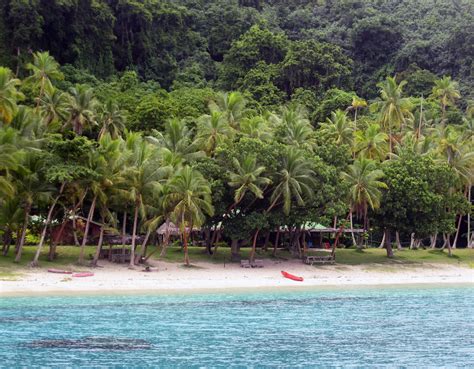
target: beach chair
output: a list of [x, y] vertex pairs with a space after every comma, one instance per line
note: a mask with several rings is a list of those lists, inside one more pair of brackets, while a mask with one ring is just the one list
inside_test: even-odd
[[241, 267], [246, 268], [250, 268], [251, 266], [249, 260], [241, 260]]

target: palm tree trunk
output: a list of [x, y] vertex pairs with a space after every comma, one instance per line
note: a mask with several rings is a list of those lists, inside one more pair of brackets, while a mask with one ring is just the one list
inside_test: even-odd
[[402, 250], [403, 249], [400, 241], [400, 236], [398, 231], [395, 232], [396, 237], [396, 241], [397, 247], [398, 250]]
[[250, 259], [249, 257], [251, 263], [254, 262], [256, 250], [256, 245], [257, 239], [260, 229], [257, 229], [254, 235], [251, 252], [250, 257]]
[[273, 256], [275, 257], [277, 252], [277, 250], [279, 243], [280, 230], [279, 227], [278, 228], [275, 240], [273, 252]]
[[31, 210], [31, 206], [32, 205], [28, 204], [25, 209], [25, 216], [23, 224], [23, 226], [16, 256], [14, 261], [17, 263], [20, 262], [22, 253], [23, 246], [25, 241], [26, 233], [28, 225], [29, 218], [29, 214]]
[[[470, 211], [468, 211], [467, 216], [467, 237], [466, 235], [467, 243], [467, 248], [473, 248], [473, 245], [471, 233], [471, 216]], [[467, 197], [468, 197], [469, 204], [471, 204], [471, 184], [468, 184], [468, 193]]]
[[447, 239], [448, 239], [445, 232], [444, 234], [443, 232], [443, 241], [444, 241], [442, 246], [441, 246], [440, 250], [444, 250], [447, 245]]
[[14, 249], [15, 256], [18, 252], [21, 239], [21, 235], [23, 227], [19, 227], [16, 232], [16, 235], [15, 250]]
[[[332, 247], [331, 255], [334, 259], [339, 240], [340, 237], [345, 227], [344, 224], [345, 222], [343, 222], [336, 234], [335, 240]], [[348, 220], [348, 217], [346, 217], [346, 221]], [[336, 218], [335, 219], [336, 221]]]
[[166, 229], [163, 244], [162, 249], [160, 253], [160, 258], [164, 257], [166, 255], [166, 251], [169, 243], [169, 235], [170, 237], [169, 230], [169, 226], [170, 220], [168, 217], [166, 220]]
[[378, 248], [380, 249], [384, 248], [385, 244], [385, 239], [386, 235], [384, 231], [383, 236], [383, 237], [380, 244]]
[[92, 221], [95, 209], [96, 202], [97, 198], [96, 194], [93, 199], [86, 223], [84, 234], [81, 246], [79, 259], [78, 262], [80, 264], [84, 264], [84, 252], [88, 237], [89, 230], [91, 221]]
[[204, 236], [206, 249], [206, 253], [208, 256], [212, 255], [211, 242], [211, 229], [210, 227], [206, 227], [204, 231]]
[[77, 235], [77, 226], [76, 217], [76, 213], [77, 212], [73, 211], [72, 216], [72, 226], [74, 242], [75, 246], [80, 246], [80, 244]]
[[148, 229], [144, 240], [141, 245], [140, 250], [136, 257], [135, 262], [137, 264], [141, 263], [140, 262], [140, 260], [145, 253], [145, 249], [149, 238], [151, 234], [151, 229]]
[[94, 254], [94, 258], [91, 264], [93, 266], [97, 266], [98, 261], [100, 256], [100, 254], [102, 247], [103, 241], [104, 229], [103, 222], [104, 224], [104, 219], [102, 219], [102, 226], [101, 226], [99, 238], [97, 246], [95, 256]]
[[[121, 237], [122, 245], [122, 256], [124, 259], [125, 255], [125, 246], [126, 228], [127, 218], [127, 214], [126, 210], [123, 214], [122, 227]], [[111, 255], [109, 255], [109, 260], [111, 260]]]
[[412, 250], [415, 246], [415, 237], [414, 239], [415, 233], [412, 232], [410, 236], [410, 244], [409, 249]]
[[46, 235], [47, 230], [51, 221], [52, 215], [57, 202], [62, 194], [63, 191], [65, 186], [65, 182], [63, 182], [60, 189], [59, 194], [54, 200], [49, 210], [45, 224], [42, 231], [40, 241], [37, 247], [37, 249], [33, 260], [30, 265], [31, 266], [33, 267], [38, 266], [38, 262], [42, 247], [43, 247], [44, 242]]
[[462, 222], [462, 216], [463, 215], [459, 214], [459, 218], [458, 222], [455, 236], [452, 247], [454, 249], [456, 249], [457, 245], [458, 237], [459, 239], [460, 230]]
[[184, 223], [183, 232], [183, 242], [184, 258], [184, 262], [186, 266], [189, 266], [190, 264], [189, 256], [188, 251], [188, 245], [187, 232], [184, 221], [184, 215], [183, 217], [183, 225]]
[[268, 248], [267, 247], [267, 246], [269, 242], [270, 234], [270, 230], [268, 230], [265, 235], [265, 239], [264, 243], [263, 250], [266, 252]]
[[391, 244], [390, 230], [386, 229], [384, 230], [385, 234], [385, 246], [387, 253], [387, 257], [389, 258], [393, 258], [394, 256]]
[[9, 250], [12, 237], [12, 231], [10, 227], [8, 227], [4, 230], [3, 241], [3, 248], [2, 252], [3, 256], [7, 256]]
[[420, 113], [419, 126], [417, 132], [417, 141], [420, 138], [422, 129], [422, 125], [423, 107], [423, 96], [421, 97], [420, 106]]
[[235, 262], [236, 261], [240, 261], [239, 244], [239, 240], [237, 239], [232, 239], [231, 242], [231, 261]]
[[447, 234], [447, 239], [446, 239], [448, 250], [448, 256], [452, 256], [452, 249], [451, 245], [450, 236], [451, 235]]
[[48, 257], [48, 261], [53, 261], [55, 258], [55, 253], [57, 244], [61, 238], [65, 228], [68, 222], [67, 223], [67, 219], [66, 215], [68, 214], [65, 214], [65, 218], [64, 218], [57, 236], [54, 240], [51, 233], [50, 238], [50, 249]]
[[220, 239], [221, 232], [220, 228], [219, 230], [217, 230], [216, 240], [215, 240], [213, 252], [213, 258], [216, 254], [217, 256], [217, 251]]
[[446, 109], [446, 105], [444, 104], [442, 104], [442, 113], [441, 126], [443, 130], [445, 127], [445, 121]]
[[357, 246], [357, 244], [353, 230], [354, 228], [353, 223], [353, 219], [352, 208], [349, 213], [350, 222], [351, 230], [351, 234], [353, 245], [353, 246]]
[[130, 263], [129, 265], [132, 269], [135, 263], [135, 255], [136, 235], [138, 219], [139, 204], [137, 203], [135, 204], [134, 219], [132, 235], [132, 242], [130, 254]]
[[430, 248], [433, 249], [435, 248], [437, 240], [438, 235], [437, 233], [432, 236], [431, 237], [431, 241]]

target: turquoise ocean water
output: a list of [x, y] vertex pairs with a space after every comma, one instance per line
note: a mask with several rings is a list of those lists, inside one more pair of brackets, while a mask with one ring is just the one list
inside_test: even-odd
[[144, 367], [182, 368], [195, 367], [285, 367], [289, 368], [318, 367], [474, 367], [474, 288], [467, 286], [452, 287], [358, 288], [349, 289], [211, 293], [196, 294], [105, 296], [8, 297], [0, 299], [0, 367], [113, 367], [117, 368]]

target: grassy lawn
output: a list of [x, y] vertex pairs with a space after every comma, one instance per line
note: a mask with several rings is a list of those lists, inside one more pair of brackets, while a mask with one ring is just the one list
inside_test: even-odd
[[[57, 249], [58, 257], [55, 261], [51, 262], [47, 260], [48, 252], [48, 247], [45, 247], [40, 257], [40, 265], [42, 268], [65, 267], [74, 266], [78, 259], [80, 248], [73, 246], [59, 246]], [[22, 259], [20, 263], [14, 263], [13, 247], [10, 250], [10, 254], [6, 257], [0, 256], [0, 270], [7, 270], [16, 269], [19, 267], [27, 267], [29, 263], [33, 260], [36, 249], [36, 246], [25, 246], [22, 255]], [[85, 256], [87, 260], [89, 254], [93, 254], [95, 251], [95, 246], [87, 246], [85, 252]]]
[[[433, 263], [459, 265], [474, 268], [474, 249], [459, 249], [453, 250], [454, 255], [449, 258], [447, 251], [433, 250], [394, 250], [395, 255], [394, 259], [387, 259], [385, 249], [367, 249], [360, 251], [353, 249], [337, 249], [336, 260], [338, 265], [383, 265], [387, 266], [404, 265], [417, 265], [425, 263]], [[73, 246], [59, 246], [57, 249], [58, 257], [53, 263], [47, 260], [48, 247], [45, 248], [40, 258], [40, 263], [42, 268], [58, 267], [79, 269], [76, 264], [79, 254], [80, 248]], [[20, 267], [27, 267], [29, 262], [34, 258], [35, 246], [26, 246], [23, 253], [22, 260], [19, 264], [13, 263], [13, 249], [7, 257], [0, 257], [0, 278], [13, 278], [12, 272]], [[219, 264], [230, 262], [230, 248], [226, 247], [219, 248], [216, 255], [208, 256], [203, 247], [190, 247], [189, 251], [191, 262], [197, 262], [204, 261]], [[159, 251], [153, 254], [151, 260], [160, 260], [171, 262], [182, 263], [184, 257], [180, 247], [169, 247], [164, 258], [159, 258]], [[292, 259], [290, 253], [285, 250], [278, 250], [276, 259], [272, 255], [272, 250], [265, 251], [257, 250], [257, 258], [265, 259], [284, 260]], [[87, 246], [85, 251], [86, 261], [95, 251], [95, 246]], [[243, 259], [249, 258], [250, 248], [242, 248], [241, 253]]]

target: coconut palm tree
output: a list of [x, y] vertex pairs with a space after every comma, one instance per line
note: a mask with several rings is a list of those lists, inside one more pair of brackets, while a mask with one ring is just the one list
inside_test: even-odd
[[307, 117], [307, 111], [299, 106], [297, 107], [287, 107], [283, 109], [280, 117], [274, 115], [273, 119], [276, 120], [275, 124], [278, 136], [281, 138], [281, 141], [287, 144], [312, 149], [314, 142], [314, 131]]
[[240, 124], [240, 132], [251, 138], [255, 138], [259, 139], [263, 141], [270, 141], [273, 137], [270, 113], [265, 113], [264, 115], [260, 115], [244, 118], [242, 120]]
[[4, 67], [0, 67], [0, 120], [6, 124], [10, 123], [17, 110], [17, 101], [23, 98], [23, 94], [17, 90], [17, 86], [21, 83], [19, 79], [14, 78], [10, 69]]
[[44, 95], [40, 98], [38, 98], [40, 110], [42, 116], [45, 124], [48, 126], [56, 122], [62, 125], [67, 121], [69, 113], [68, 108], [70, 101], [71, 97], [67, 94], [53, 87], [54, 88], [46, 88]]
[[30, 70], [33, 73], [25, 79], [25, 83], [32, 83], [40, 88], [37, 103], [37, 108], [41, 100], [46, 89], [52, 89], [52, 81], [56, 80], [60, 80], [64, 78], [63, 74], [61, 73], [59, 64], [56, 61], [48, 52], [37, 52], [33, 54], [33, 63], [27, 63], [26, 69]]
[[354, 96], [352, 100], [351, 106], [346, 110], [353, 110], [354, 112], [354, 130], [358, 129], [357, 128], [357, 117], [358, 111], [366, 107], [367, 107], [367, 102], [365, 99]]
[[464, 143], [462, 134], [459, 129], [455, 126], [450, 125], [448, 126], [441, 126], [433, 130], [433, 134], [436, 138], [437, 142], [437, 151], [440, 156], [450, 165], [460, 153], [461, 148]]
[[219, 111], [211, 111], [211, 115], [204, 115], [199, 118], [197, 124], [198, 130], [197, 135], [198, 139], [202, 141], [204, 149], [209, 156], [213, 154], [215, 149], [219, 144], [232, 137], [234, 133], [234, 129], [229, 124], [223, 113]]
[[202, 174], [187, 165], [179, 170], [169, 183], [169, 193], [167, 196], [167, 202], [172, 205], [173, 210], [171, 214], [172, 220], [178, 224], [182, 233], [184, 249], [184, 259], [185, 265], [190, 266], [188, 251], [188, 234], [194, 226], [200, 227], [204, 222], [206, 215], [212, 216], [214, 212], [211, 197], [211, 190], [209, 184]]
[[316, 186], [315, 173], [311, 166], [311, 162], [304, 157], [301, 152], [293, 148], [289, 148], [284, 155], [282, 168], [277, 172], [273, 190], [270, 200], [271, 204], [267, 211], [270, 211], [278, 202], [282, 202], [285, 215], [289, 215], [292, 204], [295, 200], [299, 206], [305, 205], [305, 198], [312, 198]]
[[355, 146], [354, 150], [358, 155], [366, 157], [366, 158], [375, 160], [382, 161], [386, 158], [388, 151], [388, 135], [381, 131], [380, 125], [374, 123], [369, 125], [365, 131], [357, 131], [355, 135]]
[[347, 120], [347, 116], [345, 112], [338, 109], [334, 112], [331, 113], [331, 118], [327, 118], [326, 122], [320, 124], [320, 128], [319, 131], [324, 138], [330, 140], [337, 145], [345, 144], [351, 146], [353, 142], [354, 128], [353, 124]]
[[271, 180], [263, 175], [266, 168], [263, 166], [258, 166], [254, 156], [247, 156], [240, 162], [235, 158], [233, 158], [233, 164], [236, 172], [229, 172], [229, 187], [236, 188], [234, 194], [234, 204], [232, 204], [231, 209], [241, 202], [247, 192], [251, 192], [256, 198], [263, 199], [263, 189], [271, 183]]
[[395, 128], [401, 130], [406, 123], [406, 118], [411, 116], [411, 103], [409, 98], [403, 98], [403, 88], [406, 84], [406, 81], [401, 81], [398, 85], [394, 77], [387, 77], [386, 80], [377, 84], [380, 89], [380, 100], [375, 102], [371, 106], [371, 110], [379, 113], [379, 117], [381, 124], [385, 131], [389, 133], [389, 142], [390, 154], [392, 151], [392, 143], [393, 139], [392, 132]]
[[433, 87], [431, 97], [439, 100], [441, 105], [442, 113], [441, 122], [443, 127], [445, 125], [446, 111], [447, 106], [451, 106], [455, 105], [456, 100], [461, 97], [458, 87], [458, 83], [452, 80], [450, 76], [444, 76], [444, 77], [435, 81], [435, 86]]
[[114, 186], [121, 180], [121, 170], [127, 154], [124, 148], [122, 139], [113, 140], [109, 135], [105, 135], [100, 139], [98, 148], [90, 152], [88, 166], [92, 173], [91, 176], [81, 181], [78, 185], [81, 186], [81, 190], [91, 196], [91, 201], [85, 226], [78, 263], [83, 265], [84, 261], [84, 252], [88, 239], [90, 225], [93, 220], [96, 208], [99, 207], [103, 217], [112, 218], [107, 212], [108, 206], [108, 200], [111, 195], [110, 192], [114, 190]]
[[148, 200], [152, 198], [161, 191], [163, 182], [166, 177], [170, 172], [170, 168], [160, 166], [158, 155], [158, 151], [155, 146], [146, 141], [141, 137], [136, 138], [136, 134], [131, 134], [127, 135], [126, 146], [131, 150], [122, 174], [122, 179], [119, 183], [119, 190], [128, 201], [133, 204], [134, 213], [133, 222], [133, 228], [130, 267], [133, 267], [135, 260], [135, 249], [139, 218], [146, 219], [146, 205]]
[[[353, 226], [352, 214], [355, 212], [358, 217], [363, 217], [364, 229], [368, 228], [367, 216], [368, 208], [377, 209], [380, 205], [382, 194], [381, 189], [387, 188], [386, 184], [380, 180], [384, 175], [383, 171], [377, 168], [375, 161], [363, 157], [355, 160], [353, 164], [349, 166], [347, 171], [341, 173], [341, 178], [347, 182], [349, 186], [349, 194], [351, 229]], [[356, 244], [354, 234], [352, 234], [354, 244]]]
[[37, 205], [42, 202], [47, 203], [49, 202], [53, 188], [47, 182], [43, 176], [47, 165], [41, 152], [33, 151], [28, 151], [23, 154], [22, 160], [14, 174], [14, 180], [16, 191], [16, 195], [20, 201], [20, 206], [23, 212], [24, 217], [20, 239], [15, 259], [15, 262], [19, 262], [21, 258], [31, 211], [34, 205]]
[[9, 126], [7, 127], [0, 128], [0, 204], [2, 200], [11, 199], [15, 194], [16, 190], [14, 185], [12, 173], [17, 170], [23, 159], [25, 152], [24, 147], [28, 148], [28, 140], [20, 136], [20, 133], [15, 129]]
[[10, 246], [12, 239], [12, 235], [21, 227], [23, 219], [23, 214], [19, 197], [14, 197], [12, 198], [4, 198], [0, 203], [0, 228], [3, 232], [3, 242], [2, 255], [7, 256]]
[[193, 138], [193, 131], [188, 128], [184, 120], [174, 118], [167, 121], [165, 125], [165, 132], [163, 133], [156, 130], [152, 130], [152, 136], [148, 136], [147, 140], [159, 148], [163, 157], [166, 157], [169, 163], [184, 163], [204, 157], [205, 157], [205, 152], [201, 150], [201, 143]]
[[211, 112], [218, 112], [222, 113], [224, 118], [233, 129], [238, 129], [240, 121], [244, 117], [245, 109], [246, 102], [243, 96], [240, 92], [231, 92], [229, 93], [219, 93], [215, 99], [210, 101], [209, 108]]
[[125, 130], [125, 124], [126, 120], [125, 118], [124, 111], [120, 110], [116, 102], [115, 102], [110, 99], [105, 103], [98, 106], [97, 111], [97, 121], [100, 127], [101, 127], [98, 136], [99, 141], [107, 132], [111, 137], [112, 139], [116, 139], [121, 136], [122, 132]]
[[66, 124], [72, 127], [73, 130], [76, 134], [81, 135], [84, 129], [88, 128], [96, 124], [96, 120], [95, 109], [97, 105], [97, 100], [95, 99], [93, 89], [83, 85], [79, 85], [70, 89], [71, 98], [68, 108], [69, 116], [69, 120]]

